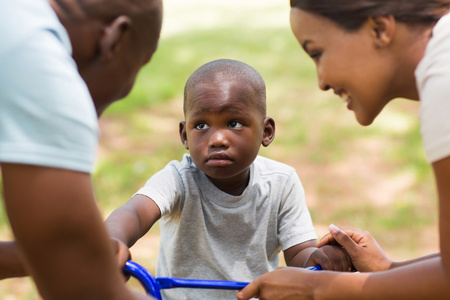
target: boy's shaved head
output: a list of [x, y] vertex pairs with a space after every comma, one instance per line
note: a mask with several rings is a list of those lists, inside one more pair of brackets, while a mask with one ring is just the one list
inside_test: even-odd
[[228, 59], [219, 59], [207, 63], [198, 68], [189, 78], [186, 83], [184, 93], [184, 113], [186, 116], [187, 108], [187, 103], [191, 89], [199, 84], [207, 82], [209, 83], [218, 82], [229, 82], [231, 81], [249, 84], [254, 92], [254, 96], [252, 100], [261, 113], [264, 118], [266, 114], [266, 92], [265, 83], [259, 72], [249, 65], [239, 61]]

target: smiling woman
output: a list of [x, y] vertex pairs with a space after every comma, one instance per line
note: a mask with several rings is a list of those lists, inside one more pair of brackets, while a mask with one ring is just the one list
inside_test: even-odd
[[446, 15], [450, 7], [450, 1], [403, 0], [399, 1], [371, 0], [339, 1], [313, 0], [291, 0], [291, 27], [298, 41], [316, 64], [319, 86], [323, 90], [331, 89], [347, 101], [349, 109], [354, 112], [359, 123], [363, 125], [370, 125], [386, 104], [396, 97], [403, 97], [421, 101], [420, 113], [422, 125], [422, 134], [428, 159], [434, 170], [439, 195], [440, 237], [441, 252], [403, 262], [394, 262], [387, 258], [375, 240], [368, 232], [329, 225], [330, 233], [319, 242], [318, 247], [337, 243], [346, 249], [359, 273], [350, 275], [324, 272], [309, 274], [303, 270], [281, 269], [261, 276], [237, 294], [240, 300], [258, 296], [265, 299], [311, 299], [322, 298], [345, 299], [441, 299], [450, 296], [450, 227], [450, 187], [448, 183], [450, 176], [450, 103], [448, 99], [450, 92], [450, 15]]
[[[349, 31], [331, 19], [300, 9], [291, 9], [291, 27], [297, 39], [316, 64], [319, 81], [319, 87], [323, 90], [333, 89], [334, 93], [346, 100], [348, 109], [353, 110], [358, 121], [363, 125], [370, 125], [386, 104], [394, 98], [401, 97], [418, 100], [417, 90], [409, 88], [414, 83], [414, 61], [418, 61], [423, 54], [427, 42], [431, 33], [431, 28], [421, 24], [412, 28], [406, 23], [397, 22], [395, 28], [387, 26], [384, 18], [372, 17], [358, 27]], [[399, 37], [394, 39], [394, 34]]]
[[[332, 89], [335, 94], [343, 98], [347, 103], [347, 108], [354, 111], [359, 122], [364, 125], [370, 125], [388, 101], [395, 97], [392, 83], [397, 78], [404, 78], [393, 71], [392, 56], [387, 56], [385, 51], [379, 50], [382, 45], [380, 40], [376, 40], [376, 36], [369, 34], [371, 24], [363, 25], [360, 29], [349, 32], [345, 31], [336, 23], [326, 18], [298, 9], [292, 9], [291, 14], [291, 22], [293, 31], [297, 39], [316, 64], [319, 86], [323, 90]], [[373, 48], [374, 43], [380, 44]], [[381, 64], [384, 68], [378, 68]], [[366, 57], [371, 57], [370, 61]]]

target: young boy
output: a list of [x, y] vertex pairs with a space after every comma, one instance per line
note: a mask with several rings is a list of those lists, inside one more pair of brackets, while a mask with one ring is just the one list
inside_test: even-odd
[[[151, 228], [160, 217], [161, 241], [156, 275], [182, 278], [249, 281], [278, 267], [278, 251], [283, 250], [287, 266], [303, 267], [319, 263], [324, 269], [349, 270], [350, 263], [345, 252], [339, 247], [315, 248], [316, 234], [306, 205], [302, 186], [294, 168], [257, 155], [261, 145], [266, 147], [272, 142], [275, 132], [275, 121], [270, 117], [266, 117], [266, 105], [265, 84], [259, 73], [248, 65], [238, 61], [222, 59], [204, 64], [192, 74], [186, 83], [184, 95], [184, 109], [185, 121], [180, 122], [179, 130], [182, 143], [191, 155], [185, 154], [181, 162], [173, 161], [149, 179], [147, 183], [125, 204], [114, 211], [106, 221], [111, 237], [118, 240], [122, 255], [121, 264], [128, 258], [128, 249]], [[183, 289], [162, 290], [164, 299], [236, 299], [236, 291]]]

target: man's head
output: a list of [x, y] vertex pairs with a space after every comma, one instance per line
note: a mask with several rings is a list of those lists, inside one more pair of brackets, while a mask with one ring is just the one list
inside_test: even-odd
[[206, 174], [216, 186], [223, 186], [233, 180], [247, 182], [249, 167], [256, 157], [261, 145], [268, 146], [274, 138], [275, 124], [272, 118], [266, 116], [266, 96], [264, 80], [258, 72], [247, 64], [237, 61], [225, 59], [221, 59], [203, 65], [192, 74], [188, 80], [185, 87], [184, 107], [185, 121], [180, 123], [180, 136], [183, 144], [188, 149], [196, 166]]
[[81, 75], [87, 84], [99, 115], [111, 103], [126, 96], [130, 92], [139, 69], [150, 60], [157, 47], [162, 23], [162, 0], [50, 0], [51, 4], [68, 33], [72, 43], [73, 55]]

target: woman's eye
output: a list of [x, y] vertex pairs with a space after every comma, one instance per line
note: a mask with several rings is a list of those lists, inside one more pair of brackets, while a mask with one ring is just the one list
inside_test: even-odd
[[316, 59], [320, 58], [320, 57], [322, 53], [318, 51], [311, 51], [313, 52], [309, 52], [311, 53], [309, 54], [312, 59]]
[[195, 128], [201, 130], [209, 128], [207, 127], [209, 126], [205, 123], [199, 123], [195, 125]]
[[239, 128], [243, 126], [243, 124], [239, 122], [235, 121], [231, 121], [233, 122], [230, 122], [230, 127], [235, 128]]

